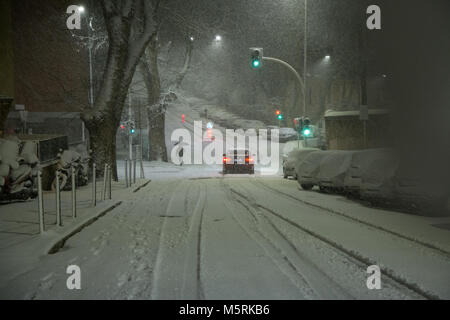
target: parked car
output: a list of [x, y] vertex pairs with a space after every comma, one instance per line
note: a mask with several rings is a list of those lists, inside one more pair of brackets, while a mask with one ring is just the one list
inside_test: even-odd
[[286, 156], [284, 157], [283, 162], [283, 175], [285, 179], [286, 179], [291, 176], [295, 179], [297, 180], [297, 175], [295, 169], [295, 167], [297, 163], [302, 161], [306, 156], [312, 152], [319, 151], [319, 149], [313, 148], [303, 148], [299, 149], [296, 149], [292, 151]]
[[318, 182], [319, 186], [322, 191], [343, 192], [344, 190], [344, 181], [352, 162], [352, 158], [355, 153], [354, 151], [346, 151], [335, 150], [331, 151], [327, 151], [326, 155], [320, 164], [318, 176]]
[[395, 174], [399, 166], [399, 160], [395, 152], [391, 151], [387, 151], [378, 154], [362, 173], [360, 194], [363, 199], [374, 201], [380, 200], [385, 201], [390, 201], [394, 199]]
[[388, 157], [393, 154], [394, 151], [391, 149], [369, 149], [355, 152], [352, 158], [352, 162], [344, 180], [344, 188], [346, 193], [353, 196], [360, 196], [360, 192], [362, 187], [363, 176], [369, 171], [371, 166], [374, 161]]
[[327, 155], [327, 151], [316, 151], [310, 153], [302, 160], [297, 162], [295, 168], [295, 172], [297, 177], [297, 181], [304, 190], [311, 190], [314, 186], [318, 185], [318, 175], [321, 163]]
[[289, 142], [287, 141], [297, 140], [298, 138], [298, 133], [292, 128], [280, 128], [279, 138], [279, 142], [282, 143]]
[[267, 139], [271, 139], [272, 135], [272, 130], [279, 130], [281, 129], [277, 126], [267, 126]]
[[254, 156], [250, 154], [249, 149], [235, 149], [229, 151], [223, 155], [223, 174], [231, 174], [235, 173], [242, 174], [240, 173], [254, 174]]

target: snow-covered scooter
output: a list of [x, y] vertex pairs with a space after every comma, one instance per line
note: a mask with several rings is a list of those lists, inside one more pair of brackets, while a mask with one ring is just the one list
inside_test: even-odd
[[[71, 150], [67, 150], [59, 154], [59, 160], [57, 169], [60, 171], [60, 182], [59, 180], [61, 190], [71, 190], [72, 167], [76, 168], [75, 169], [76, 179], [76, 186], [83, 186], [87, 185], [88, 181], [89, 169], [89, 165], [90, 157], [82, 157], [80, 153]], [[56, 176], [51, 187], [52, 191], [56, 190]]]

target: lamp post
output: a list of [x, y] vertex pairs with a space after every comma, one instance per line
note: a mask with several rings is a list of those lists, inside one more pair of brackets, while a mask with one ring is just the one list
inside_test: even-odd
[[304, 0], [305, 7], [304, 9], [305, 13], [304, 20], [305, 24], [304, 29], [304, 63], [303, 76], [304, 84], [303, 99], [304, 97], [303, 104], [304, 108], [303, 112], [304, 116], [306, 116], [307, 108], [307, 95], [306, 97], [307, 87], [307, 55], [308, 41], [307, 37], [308, 21], [308, 0]]

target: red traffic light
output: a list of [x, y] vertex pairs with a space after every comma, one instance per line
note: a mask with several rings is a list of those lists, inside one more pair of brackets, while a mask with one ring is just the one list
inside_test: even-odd
[[280, 115], [281, 115], [281, 111], [280, 110], [276, 110], [276, 112], [275, 112], [277, 116]]
[[186, 122], [185, 118], [185, 114], [183, 114], [182, 117], [182, 122], [185, 123]]
[[125, 128], [125, 127], [122, 123], [122, 125], [120, 125], [120, 127], [123, 131]]

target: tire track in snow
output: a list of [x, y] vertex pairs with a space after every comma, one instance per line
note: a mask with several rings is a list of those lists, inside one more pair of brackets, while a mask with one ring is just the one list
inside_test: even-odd
[[153, 277], [153, 284], [151, 295], [151, 299], [172, 299], [193, 300], [204, 299], [203, 288], [201, 282], [201, 252], [202, 240], [201, 233], [203, 220], [203, 216], [206, 204], [206, 189], [203, 183], [196, 183], [195, 193], [198, 195], [196, 204], [190, 217], [187, 206], [189, 191], [193, 193], [192, 182], [187, 186], [187, 181], [182, 181], [177, 186], [173, 193], [168, 205], [166, 212], [162, 217], [164, 220], [161, 228], [159, 246], [155, 270]]
[[[265, 215], [254, 203], [249, 197], [244, 195], [224, 183], [226, 189], [230, 199], [240, 204], [250, 214], [255, 225], [253, 229], [248, 225], [242, 225], [247, 232], [252, 233], [258, 233], [258, 236], [251, 237], [256, 240], [265, 250], [270, 250], [269, 255], [279, 269], [289, 277], [292, 283], [298, 287], [308, 298], [333, 299], [353, 299], [353, 297], [327, 275], [321, 271], [314, 263], [305, 257], [295, 246]], [[286, 267], [281, 264], [282, 260], [286, 262], [290, 269], [286, 271]]]
[[252, 179], [255, 185], [259, 185], [266, 189], [276, 193], [288, 199], [296, 201], [305, 205], [319, 209], [344, 219], [353, 221], [353, 222], [364, 225], [372, 229], [387, 233], [401, 239], [403, 241], [407, 241], [412, 242], [416, 245], [419, 245], [427, 249], [431, 249], [441, 256], [443, 256], [446, 258], [450, 258], [450, 252], [436, 246], [402, 234], [396, 232], [371, 223], [354, 217], [350, 215], [325, 207], [318, 205], [296, 197], [290, 194], [286, 193], [274, 188], [269, 186], [258, 179]]
[[[379, 265], [379, 264], [367, 257], [361, 255], [351, 250], [349, 250], [335, 242], [309, 229], [286, 217], [285, 216], [257, 203], [253, 203], [254, 206], [259, 208], [287, 223], [306, 234], [315, 238], [339, 251], [350, 258], [359, 262], [362, 266]], [[439, 297], [421, 288], [416, 284], [410, 282], [397, 274], [392, 270], [379, 266], [383, 275], [389, 278], [392, 282], [397, 284], [397, 286], [405, 288], [426, 299], [434, 300], [439, 299]], [[236, 191], [235, 192], [251, 203], [252, 200]], [[265, 188], [271, 190], [273, 188]]]

